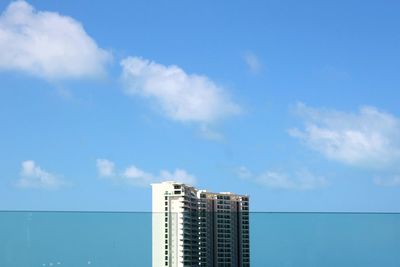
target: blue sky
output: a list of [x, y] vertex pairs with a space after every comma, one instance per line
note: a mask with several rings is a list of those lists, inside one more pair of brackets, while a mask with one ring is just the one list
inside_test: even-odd
[[119, 1], [92, 3], [79, 1], [0, 1], [0, 180], [0, 210], [75, 210], [150, 211], [150, 183], [165, 180], [178, 180], [214, 191], [230, 191], [250, 194], [252, 211], [343, 211], [400, 212], [400, 147], [399, 74], [400, 64], [399, 3], [392, 1], [256, 1], [252, 3], [203, 1], [166, 1], [143, 2]]

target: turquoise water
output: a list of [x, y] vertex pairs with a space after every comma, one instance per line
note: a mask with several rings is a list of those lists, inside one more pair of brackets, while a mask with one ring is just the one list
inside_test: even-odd
[[[78, 267], [82, 266], [111, 267], [138, 266], [151, 266], [151, 213], [112, 213], [82, 212], [0, 212], [0, 267], [61, 266]], [[296, 267], [400, 267], [400, 214], [351, 214], [329, 213], [251, 213], [251, 266]]]

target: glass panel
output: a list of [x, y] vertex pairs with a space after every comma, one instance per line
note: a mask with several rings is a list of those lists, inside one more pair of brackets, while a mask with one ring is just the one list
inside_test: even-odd
[[[52, 266], [99, 266], [103, 267], [122, 266], [151, 266], [152, 213], [108, 213], [86, 212], [0, 212], [0, 266], [11, 267]], [[250, 213], [250, 244], [251, 266], [337, 267], [353, 267], [357, 266], [368, 267], [400, 267], [400, 214], [362, 214], [340, 213]], [[165, 249], [164, 242], [161, 247]]]
[[64, 212], [0, 212], [0, 266], [4, 267], [57, 266], [68, 266], [72, 267], [87, 266], [102, 266], [106, 267], [129, 266], [151, 266], [151, 213], [108, 213]]

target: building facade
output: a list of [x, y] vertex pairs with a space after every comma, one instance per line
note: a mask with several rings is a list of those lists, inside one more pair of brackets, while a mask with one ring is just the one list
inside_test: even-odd
[[219, 267], [250, 267], [249, 228], [249, 199], [247, 195], [237, 195], [229, 192], [213, 193], [197, 189], [191, 186], [175, 182], [163, 182], [152, 185], [152, 257], [153, 267], [169, 266], [174, 267], [192, 267], [196, 266]]

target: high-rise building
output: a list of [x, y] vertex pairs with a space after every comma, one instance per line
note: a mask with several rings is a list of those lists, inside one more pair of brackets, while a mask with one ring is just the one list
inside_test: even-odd
[[196, 266], [217, 267], [250, 267], [249, 234], [249, 199], [247, 195], [237, 195], [229, 192], [213, 193], [197, 189], [184, 183], [168, 182], [152, 184], [152, 257], [153, 267], [169, 266], [174, 267], [192, 267]]

